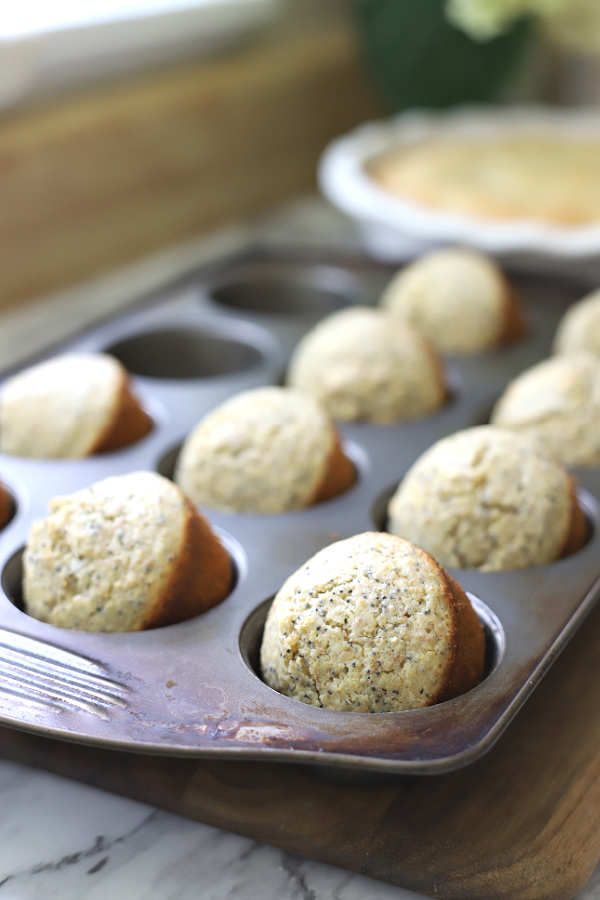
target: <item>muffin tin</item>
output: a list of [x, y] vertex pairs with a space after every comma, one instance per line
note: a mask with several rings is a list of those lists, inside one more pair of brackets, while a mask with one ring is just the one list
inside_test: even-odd
[[52, 737], [123, 750], [174, 755], [274, 759], [391, 773], [424, 773], [454, 769], [480, 757], [501, 734], [600, 595], [599, 470], [575, 472], [590, 526], [589, 540], [578, 553], [547, 566], [502, 573], [450, 570], [469, 593], [487, 632], [486, 680], [465, 695], [427, 709], [373, 714], [331, 711], [309, 706], [276, 693], [262, 682], [255, 668], [268, 603], [286, 577], [324, 545], [360, 532], [385, 528], [386, 501], [414, 459], [435, 440], [459, 429], [484, 422], [507, 381], [549, 352], [555, 328], [567, 305], [581, 296], [590, 285], [531, 277], [515, 280], [524, 300], [530, 331], [521, 341], [481, 356], [447, 361], [452, 395], [444, 409], [424, 420], [391, 426], [348, 424], [339, 427], [358, 474], [356, 484], [341, 497], [298, 512], [262, 516], [204, 511], [228, 548], [236, 573], [235, 589], [222, 604], [194, 620], [146, 632], [101, 635], [59, 629], [30, 618], [21, 609], [21, 554], [32, 519], [45, 515], [49, 498], [83, 488], [104, 477], [145, 468], [170, 476], [181, 442], [202, 415], [239, 390], [282, 381], [288, 357], [299, 337], [321, 317], [347, 304], [374, 303], [394, 270], [383, 264], [347, 256], [247, 248], [204, 269], [189, 273], [175, 284], [46, 355], [67, 349], [111, 352], [126, 365], [156, 426], [137, 444], [118, 452], [81, 460], [32, 460], [0, 455], [0, 478], [14, 494], [16, 515], [0, 535], [0, 723]]

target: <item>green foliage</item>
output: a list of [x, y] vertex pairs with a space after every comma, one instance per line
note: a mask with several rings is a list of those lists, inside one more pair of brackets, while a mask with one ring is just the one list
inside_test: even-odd
[[385, 103], [394, 111], [412, 107], [443, 107], [466, 102], [485, 102], [497, 99], [527, 50], [533, 32], [530, 21], [522, 20], [507, 34], [485, 43], [476, 43], [449, 23], [444, 12], [446, 0], [360, 0], [355, 7], [368, 65], [379, 87]]

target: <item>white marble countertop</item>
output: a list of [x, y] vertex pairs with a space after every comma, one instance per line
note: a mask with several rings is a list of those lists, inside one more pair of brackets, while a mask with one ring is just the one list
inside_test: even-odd
[[[110, 898], [177, 900], [225, 900], [229, 898], [282, 900], [418, 900], [416, 894], [316, 862], [312, 862], [235, 835], [15, 763], [0, 759], [0, 900], [37, 900], [54, 897], [63, 900], [92, 900]], [[236, 245], [247, 231], [241, 227], [229, 229], [207, 240], [196, 241], [85, 286], [0, 316], [0, 356], [4, 367], [122, 306], [128, 299], [170, 279], [177, 272]], [[259, 234], [272, 240], [322, 244], [358, 243], [352, 227], [318, 201], [306, 200], [261, 224]], [[600, 868], [576, 900], [600, 900]]]

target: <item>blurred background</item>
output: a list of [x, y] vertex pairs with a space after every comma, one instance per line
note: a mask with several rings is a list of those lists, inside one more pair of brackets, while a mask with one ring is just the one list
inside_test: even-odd
[[241, 220], [316, 189], [316, 162], [329, 141], [364, 121], [415, 107], [447, 107], [465, 102], [597, 104], [600, 97], [600, 5], [594, 0], [235, 0], [59, 0], [24, 0], [0, 13], [0, 306], [5, 307], [93, 276], [231, 221]]

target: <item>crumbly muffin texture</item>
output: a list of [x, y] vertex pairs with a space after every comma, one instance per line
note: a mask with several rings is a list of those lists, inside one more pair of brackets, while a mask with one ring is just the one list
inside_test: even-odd
[[384, 424], [423, 417], [443, 406], [447, 393], [442, 366], [432, 345], [409, 325], [380, 310], [363, 307], [354, 307], [340, 311], [326, 318], [302, 339], [291, 358], [288, 374], [288, 383], [309, 393], [322, 403], [334, 419], [342, 421], [360, 421]]
[[204, 520], [176, 485], [154, 473], [139, 472], [108, 478], [74, 494], [56, 498], [49, 503], [49, 516], [32, 524], [23, 558], [24, 576], [23, 587], [26, 612], [41, 620], [60, 627], [90, 631], [133, 631], [186, 618], [222, 600], [231, 587], [231, 569], [228, 555]]
[[555, 336], [554, 347], [554, 352], [558, 354], [576, 354], [582, 352], [588, 352], [600, 357], [600, 289], [587, 295], [568, 309], [560, 322]]
[[491, 259], [473, 250], [450, 248], [430, 253], [404, 268], [390, 281], [381, 298], [381, 305], [392, 314], [408, 322], [428, 338], [442, 352], [453, 354], [475, 354], [500, 344], [522, 330], [523, 326], [512, 291], [502, 272]]
[[75, 458], [87, 456], [105, 449], [114, 449], [140, 437], [150, 429], [151, 421], [130, 392], [128, 374], [117, 360], [105, 354], [66, 354], [31, 367], [6, 381], [0, 394], [0, 451], [18, 456], [40, 458]]
[[[324, 408], [310, 396], [292, 388], [266, 387], [240, 393], [206, 416], [186, 439], [176, 466], [175, 480], [195, 503], [230, 512], [276, 513], [303, 508], [347, 488], [354, 479], [354, 467], [342, 452], [337, 433]], [[328, 493], [328, 486], [333, 482], [332, 493]]]
[[529, 436], [566, 466], [594, 466], [600, 464], [600, 359], [584, 352], [575, 355], [559, 356], [541, 362], [526, 370], [510, 383], [493, 410], [492, 420], [495, 424]]
[[359, 712], [381, 712], [425, 707], [470, 689], [483, 677], [484, 639], [481, 625], [462, 589], [425, 553], [408, 542], [388, 534], [366, 533], [333, 544], [320, 551], [285, 582], [269, 610], [261, 650], [261, 665], [264, 681], [276, 690], [302, 702], [329, 709]]
[[436, 443], [417, 460], [402, 480], [388, 507], [388, 527], [391, 532], [414, 542], [430, 553], [444, 566], [480, 569], [484, 571], [515, 569], [551, 562], [570, 549], [573, 529], [577, 530], [577, 542], [582, 543], [585, 525], [583, 517], [574, 497], [572, 480], [559, 463], [546, 456], [535, 443], [523, 436], [492, 426], [481, 426], [456, 433]]

